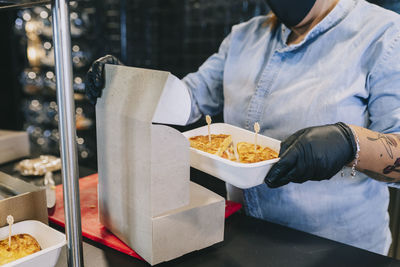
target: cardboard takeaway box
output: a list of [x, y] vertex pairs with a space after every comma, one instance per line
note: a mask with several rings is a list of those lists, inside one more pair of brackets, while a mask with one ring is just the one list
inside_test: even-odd
[[29, 141], [27, 132], [21, 131], [0, 130], [0, 164], [24, 157], [29, 156], [30, 152]]
[[[224, 214], [225, 202], [222, 197], [190, 181], [189, 142], [181, 133], [170, 127], [152, 123], [161, 122], [172, 124], [185, 124], [190, 112], [190, 98], [179, 79], [167, 72], [135, 68], [123, 66], [105, 65], [106, 83], [103, 93], [96, 106], [99, 185], [99, 210], [101, 223], [133, 249], [152, 265], [173, 259], [189, 252], [207, 247], [223, 240], [224, 228]], [[176, 106], [168, 105], [171, 99], [175, 100]]]
[[7, 215], [13, 215], [15, 223], [16, 222], [27, 220], [38, 220], [48, 225], [48, 215], [47, 210], [45, 189], [40, 188], [15, 178], [0, 171], [0, 228], [7, 224], [6, 219]]

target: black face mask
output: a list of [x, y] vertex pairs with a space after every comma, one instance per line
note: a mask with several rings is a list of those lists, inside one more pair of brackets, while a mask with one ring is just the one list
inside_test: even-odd
[[271, 9], [282, 23], [283, 23], [288, 27], [294, 26], [300, 23], [307, 15], [315, 4], [316, 0], [266, 0]]

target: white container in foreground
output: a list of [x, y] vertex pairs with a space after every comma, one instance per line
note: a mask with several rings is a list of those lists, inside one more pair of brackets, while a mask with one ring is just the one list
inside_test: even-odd
[[[62, 248], [66, 243], [66, 238], [64, 234], [55, 230], [39, 221], [32, 220], [28, 220], [13, 224], [12, 229], [12, 235], [23, 234], [28, 234], [35, 238], [38, 242], [41, 247], [40, 251], [1, 266], [4, 267], [9, 267], [13, 266], [24, 267], [31, 267], [35, 266], [46, 267], [54, 267], [57, 262]], [[8, 226], [0, 228], [0, 240], [8, 238]]]
[[[234, 162], [212, 154], [195, 149], [191, 147], [190, 150], [190, 162], [191, 166], [216, 177], [236, 187], [244, 189], [253, 187], [262, 184], [266, 175], [270, 169], [279, 159], [275, 159], [254, 163], [244, 163]], [[245, 142], [254, 143], [255, 139], [255, 133], [226, 123], [215, 123], [210, 126], [211, 130], [211, 134], [228, 134], [232, 136], [232, 138], [235, 150], [238, 142]], [[267, 146], [279, 153], [281, 141], [261, 135], [258, 135], [258, 144], [262, 146]], [[182, 133], [187, 138], [200, 135], [208, 135], [208, 127], [205, 126]]]

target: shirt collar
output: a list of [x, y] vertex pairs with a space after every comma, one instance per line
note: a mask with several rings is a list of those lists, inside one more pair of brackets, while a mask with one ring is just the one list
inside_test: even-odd
[[305, 43], [312, 39], [317, 37], [335, 26], [342, 21], [357, 4], [358, 0], [340, 0], [328, 15], [313, 28], [305, 37], [301, 42], [297, 44], [287, 45], [286, 42], [291, 32], [291, 29], [287, 27], [282, 23], [280, 24], [281, 30], [280, 28], [281, 35], [280, 33], [281, 39], [280, 38], [281, 46], [281, 51], [284, 52], [294, 50], [300, 47]]

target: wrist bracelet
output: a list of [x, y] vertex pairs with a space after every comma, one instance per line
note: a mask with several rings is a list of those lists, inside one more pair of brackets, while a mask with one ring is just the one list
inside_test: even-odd
[[359, 140], [357, 133], [349, 126], [348, 127], [350, 128], [353, 135], [355, 139], [356, 147], [356, 152], [355, 156], [354, 161], [351, 168], [351, 172], [350, 174], [352, 178], [354, 178], [356, 174], [356, 166], [358, 162], [359, 158], [360, 147]]

